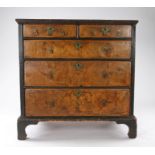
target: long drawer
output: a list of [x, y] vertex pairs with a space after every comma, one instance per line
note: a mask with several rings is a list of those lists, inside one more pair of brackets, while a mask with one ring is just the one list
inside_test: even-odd
[[127, 61], [25, 61], [25, 85], [28, 86], [81, 86], [129, 86], [130, 88], [131, 74], [131, 62]]
[[25, 110], [26, 116], [127, 116], [129, 115], [130, 95], [130, 91], [127, 89], [26, 89], [25, 94]]
[[112, 41], [108, 40], [109, 41], [93, 40], [25, 40], [24, 43], [24, 54], [25, 58], [101, 58], [99, 59], [106, 58], [130, 58], [131, 52], [131, 41], [120, 41], [116, 40]]

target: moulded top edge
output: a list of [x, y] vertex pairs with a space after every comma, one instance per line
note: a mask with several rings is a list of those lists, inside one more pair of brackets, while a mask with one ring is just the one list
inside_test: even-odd
[[63, 24], [113, 24], [128, 25], [134, 25], [138, 23], [138, 20], [105, 20], [89, 19], [16, 19], [16, 22], [19, 24], [53, 24], [51, 23], [60, 24], [58, 23]]

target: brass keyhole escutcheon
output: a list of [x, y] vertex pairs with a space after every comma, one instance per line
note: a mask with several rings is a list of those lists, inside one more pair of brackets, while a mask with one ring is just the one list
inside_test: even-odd
[[79, 89], [77, 90], [75, 90], [74, 94], [76, 97], [80, 97], [82, 95], [82, 91]]
[[76, 49], [80, 49], [82, 46], [83, 45], [79, 42], [76, 42], [74, 45]]
[[47, 32], [49, 36], [52, 35], [55, 30], [55, 28], [53, 27], [48, 27], [47, 30]]
[[111, 32], [111, 29], [108, 27], [102, 27], [101, 29], [101, 33], [104, 35], [109, 34], [107, 33]]
[[77, 64], [74, 64], [75, 69], [77, 70], [81, 70], [84, 66], [84, 65], [80, 63], [75, 63]]

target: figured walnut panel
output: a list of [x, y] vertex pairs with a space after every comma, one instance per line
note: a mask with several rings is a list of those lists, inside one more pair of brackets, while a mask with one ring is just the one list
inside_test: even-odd
[[131, 52], [131, 41], [108, 41], [82, 40], [25, 40], [24, 43], [24, 54], [25, 58], [130, 58]]
[[55, 37], [76, 37], [76, 25], [65, 25], [61, 24], [63, 25], [57, 24], [24, 24], [23, 31], [24, 38], [25, 37], [48, 37], [46, 38]]
[[25, 61], [25, 85], [28, 86], [130, 86], [131, 76], [131, 62], [125, 61], [72, 61]]
[[81, 38], [86, 37], [96, 38], [97, 37], [111, 38], [115, 37], [117, 38], [126, 37], [131, 37], [131, 26], [129, 25], [80, 25], [80, 36]]
[[30, 89], [26, 89], [25, 94], [25, 104], [26, 116], [127, 116], [129, 115], [130, 95], [130, 91], [125, 89], [120, 90], [116, 89], [80, 89]]

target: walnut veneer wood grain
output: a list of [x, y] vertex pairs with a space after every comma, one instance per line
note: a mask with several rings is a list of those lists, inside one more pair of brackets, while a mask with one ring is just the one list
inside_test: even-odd
[[21, 115], [17, 121], [18, 139], [25, 140], [27, 135], [26, 136], [25, 128], [31, 124], [36, 124], [41, 121], [86, 121], [90, 120], [97, 121], [114, 121], [119, 124], [125, 124], [129, 127], [128, 138], [135, 138], [137, 134], [137, 128], [136, 119], [134, 115], [134, 87], [135, 65], [135, 49], [136, 23], [139, 21], [133, 20], [98, 20], [48, 19], [15, 19], [18, 23], [19, 37], [20, 84], [21, 110]]
[[83, 40], [25, 40], [24, 43], [24, 54], [25, 58], [130, 58], [131, 52], [131, 41], [120, 41], [116, 40], [112, 41], [107, 41]]
[[86, 37], [96, 38], [97, 37], [111, 38], [115, 37], [113, 38], [127, 37], [131, 37], [131, 26], [129, 25], [80, 25], [80, 29], [79, 27], [80, 33], [79, 31], [80, 35], [81, 38]]
[[72, 25], [50, 24], [24, 24], [24, 26], [23, 33], [24, 37], [46, 37], [48, 38], [57, 37], [55, 38], [60, 37], [76, 37], [76, 25]]
[[125, 61], [25, 61], [25, 86], [67, 86], [65, 87], [72, 86], [130, 86], [131, 76], [131, 62]]
[[125, 89], [121, 90], [115, 89], [65, 89], [26, 89], [25, 96], [25, 103], [26, 116], [128, 116], [129, 114], [130, 95], [130, 91]]

